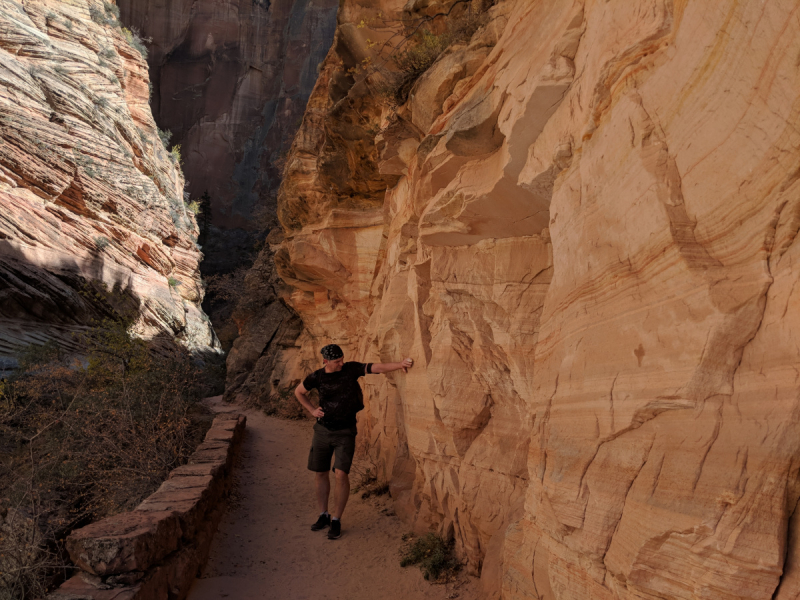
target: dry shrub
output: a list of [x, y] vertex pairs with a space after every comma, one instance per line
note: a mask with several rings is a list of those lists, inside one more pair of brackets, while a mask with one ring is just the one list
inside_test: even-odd
[[375, 496], [381, 496], [389, 493], [389, 483], [378, 479], [378, 466], [376, 461], [368, 454], [366, 456], [354, 461], [351, 467], [351, 472], [354, 476], [355, 480], [355, 484], [351, 491], [352, 495], [360, 493], [363, 500]]
[[[431, 532], [422, 537], [409, 541], [401, 556], [401, 567], [412, 565], [418, 565], [422, 571], [424, 579], [435, 582], [448, 582], [456, 572], [460, 570], [462, 564], [455, 558], [453, 540], [447, 541], [435, 533]], [[404, 536], [404, 540], [410, 540], [413, 536]]]
[[[401, 49], [394, 50], [391, 54], [391, 58], [397, 68], [397, 72], [390, 77], [391, 82], [379, 91], [381, 95], [392, 97], [399, 104], [405, 103], [414, 84], [436, 61], [450, 46], [460, 43], [467, 43], [483, 23], [482, 11], [474, 11], [470, 8], [452, 15], [450, 13], [439, 15], [438, 19], [425, 19], [411, 28], [401, 44]], [[489, 7], [494, 2], [488, 2]]]
[[111, 514], [132, 509], [158, 487], [172, 469], [185, 462], [202, 437], [210, 419], [194, 402], [204, 395], [203, 376], [189, 354], [177, 348], [166, 353], [162, 343], [157, 355], [148, 344], [129, 335], [125, 324], [107, 321], [89, 332], [82, 341], [88, 352], [84, 361], [64, 357], [54, 345], [34, 347], [20, 357], [20, 370], [0, 388], [0, 535], [0, 599], [38, 597], [69, 573], [62, 541], [72, 529]]
[[249, 270], [249, 266], [242, 266], [231, 272], [225, 273], [205, 275], [206, 292], [214, 297], [215, 299], [231, 303], [235, 305], [241, 301], [246, 291], [245, 278]]

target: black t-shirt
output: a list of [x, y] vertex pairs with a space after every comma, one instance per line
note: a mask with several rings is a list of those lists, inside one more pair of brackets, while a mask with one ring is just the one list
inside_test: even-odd
[[328, 429], [335, 430], [348, 428], [356, 425], [356, 413], [364, 408], [362, 391], [357, 379], [371, 372], [371, 364], [356, 362], [346, 362], [339, 372], [326, 373], [324, 368], [315, 371], [305, 378], [303, 385], [306, 390], [318, 389], [319, 393], [320, 404], [325, 416], [317, 421]]

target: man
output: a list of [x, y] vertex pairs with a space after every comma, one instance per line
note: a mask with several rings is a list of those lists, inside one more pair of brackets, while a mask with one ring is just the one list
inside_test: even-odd
[[[301, 404], [317, 421], [313, 428], [314, 432], [307, 468], [316, 473], [316, 493], [320, 516], [310, 529], [317, 531], [329, 526], [328, 539], [338, 539], [341, 535], [341, 517], [346, 505], [350, 492], [349, 472], [355, 450], [356, 426], [356, 413], [363, 408], [363, 395], [357, 379], [367, 374], [387, 373], [401, 369], [405, 372], [414, 364], [409, 357], [398, 363], [376, 363], [344, 362], [342, 349], [338, 345], [332, 344], [322, 348], [323, 368], [313, 372], [295, 389], [295, 396]], [[336, 482], [333, 514], [328, 513], [330, 486], [329, 471], [331, 467], [331, 457], [336, 454], [333, 466]], [[307, 394], [310, 389], [319, 389], [320, 406], [315, 408], [311, 403]]]

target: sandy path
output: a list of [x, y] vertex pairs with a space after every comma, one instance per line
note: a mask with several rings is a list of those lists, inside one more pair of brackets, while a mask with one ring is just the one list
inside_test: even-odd
[[258, 600], [281, 599], [368, 600], [400, 598], [405, 600], [458, 598], [464, 600], [477, 599], [477, 581], [463, 576], [458, 584], [432, 585], [424, 580], [417, 567], [400, 568], [398, 558], [402, 535], [409, 528], [393, 515], [387, 496], [363, 500], [358, 493], [351, 496], [342, 520], [343, 537], [328, 541], [325, 531], [311, 532], [310, 525], [316, 518], [312, 475], [305, 468], [312, 432], [310, 423], [280, 420], [249, 409], [246, 433], [237, 472], [238, 487], [213, 542], [209, 561], [200, 578], [196, 580], [189, 595], [189, 600]]

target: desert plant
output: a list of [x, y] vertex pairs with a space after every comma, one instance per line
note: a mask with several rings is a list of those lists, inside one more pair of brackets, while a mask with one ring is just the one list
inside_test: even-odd
[[207, 275], [204, 280], [207, 293], [218, 299], [235, 305], [241, 301], [245, 293], [245, 278], [250, 266], [242, 266], [231, 272]]
[[351, 489], [351, 493], [356, 494], [360, 492], [363, 500], [373, 496], [380, 496], [389, 493], [389, 483], [378, 479], [378, 464], [368, 455], [352, 464], [351, 472], [354, 476], [355, 484]]
[[159, 128], [157, 130], [158, 136], [161, 141], [163, 145], [165, 150], [168, 150], [169, 142], [172, 136], [172, 132], [168, 130], [163, 130]]
[[107, 237], [103, 236], [98, 236], [94, 238], [94, 240], [96, 246], [99, 250], [103, 250], [109, 246], [110, 242]]
[[400, 70], [409, 76], [416, 78], [429, 69], [440, 55], [452, 43], [452, 37], [449, 31], [438, 35], [424, 29], [416, 35], [409, 47], [393, 56], [393, 60]]
[[142, 58], [146, 60], [148, 56], [148, 51], [145, 43], [150, 41], [149, 39], [141, 37], [138, 31], [134, 29], [123, 28], [121, 31], [127, 42], [141, 54]]
[[181, 283], [180, 281], [172, 277], [168, 277], [168, 285], [173, 288], [178, 287]]
[[89, 11], [91, 20], [100, 25], [106, 25], [106, 17], [104, 11], [99, 10], [96, 6], [90, 6]]
[[179, 165], [182, 159], [181, 154], [181, 144], [176, 144], [169, 151], [172, 159], [175, 163]]
[[424, 536], [416, 539], [408, 544], [401, 557], [401, 567], [412, 565], [419, 565], [425, 579], [437, 581], [441, 579], [446, 579], [460, 569], [461, 565], [453, 555], [453, 541], [447, 542], [440, 536], [432, 532]]
[[82, 360], [68, 357], [53, 343], [30, 347], [18, 355], [19, 369], [0, 386], [0, 597], [21, 600], [45, 596], [47, 586], [58, 583], [69, 573], [62, 539], [75, 527], [110, 514], [131, 509], [158, 487], [171, 469], [183, 463], [202, 437], [208, 420], [194, 402], [208, 391], [190, 355], [177, 347], [154, 346], [129, 335], [127, 323], [107, 320], [89, 329], [74, 342], [86, 350]]
[[104, 10], [108, 15], [116, 20], [118, 20], [120, 16], [120, 10], [118, 6], [108, 1], [104, 1], [103, 4]]
[[186, 209], [194, 214], [199, 214], [201, 211], [201, 207], [199, 202], [197, 201], [191, 201], [185, 204], [186, 208]]
[[[365, 78], [376, 70], [382, 73], [374, 90], [375, 94], [400, 105], [405, 102], [411, 89], [418, 78], [429, 69], [448, 48], [455, 43], [468, 42], [483, 22], [481, 17], [496, 0], [484, 0], [473, 7], [477, 0], [456, 0], [447, 11], [415, 18], [409, 17], [399, 20], [377, 18], [383, 28], [393, 32], [387, 41], [381, 44], [366, 39], [366, 51], [372, 51], [373, 56], [369, 56], [359, 65], [348, 70], [349, 74], [364, 73]], [[380, 66], [394, 62], [395, 69], [384, 70]], [[362, 20], [358, 27], [369, 25], [368, 20]]]

